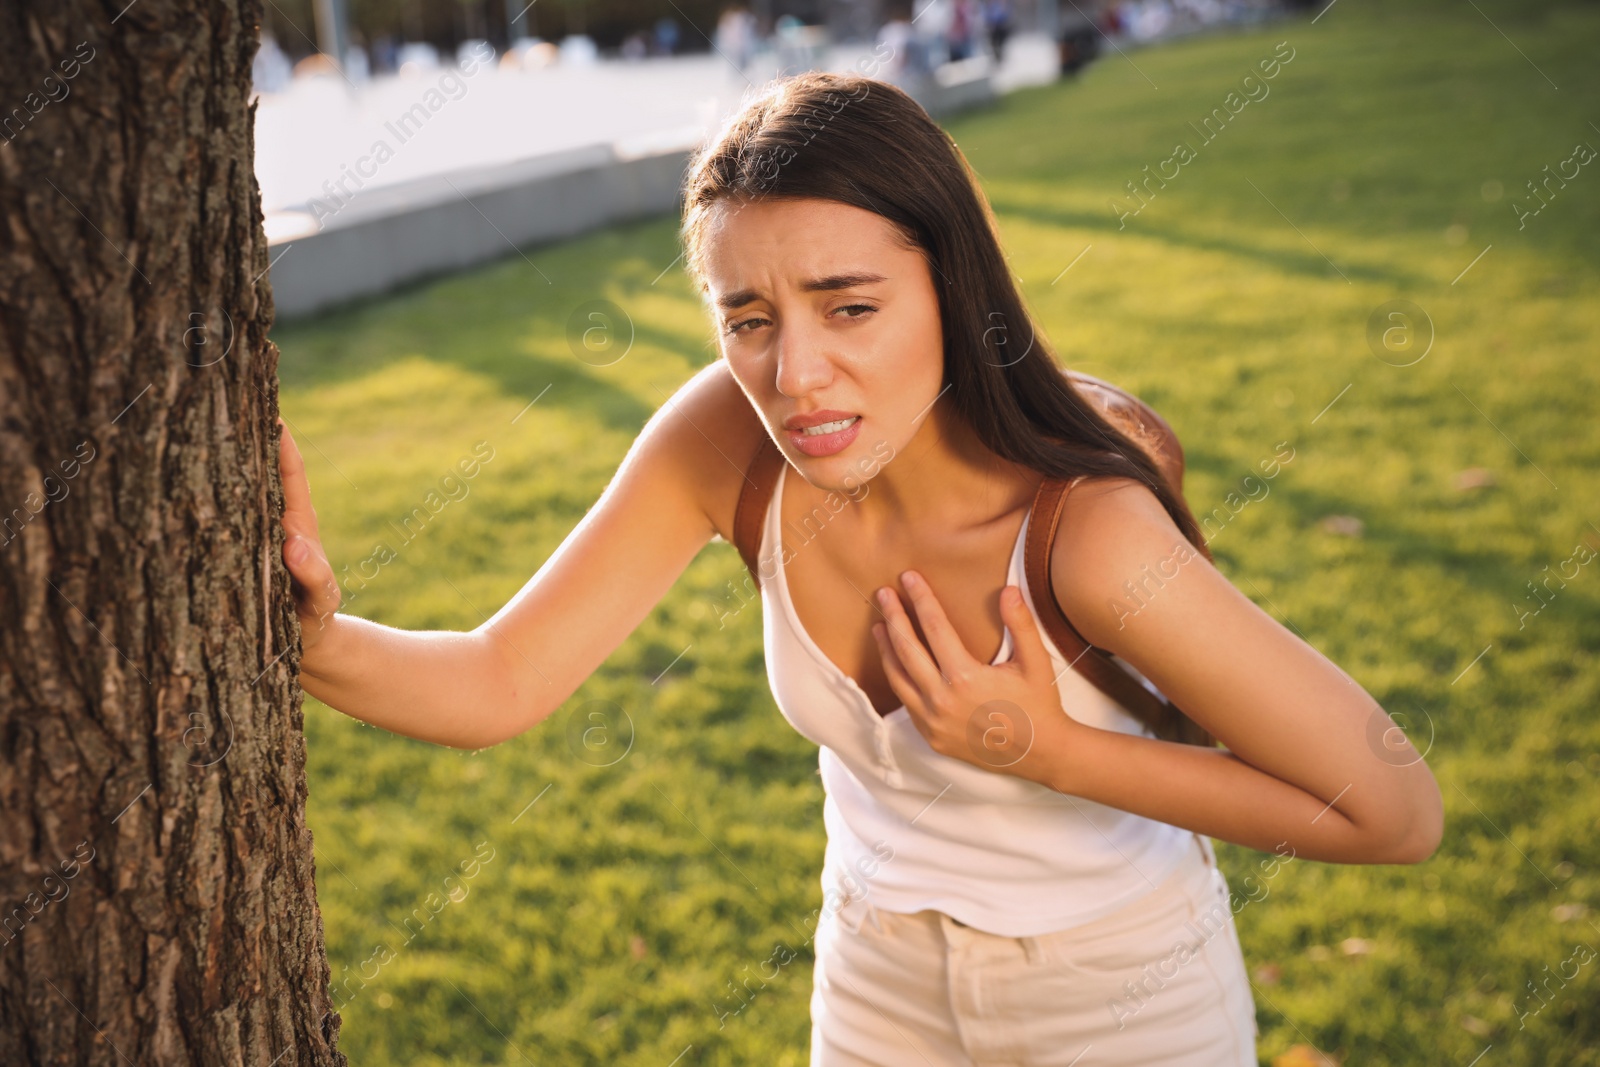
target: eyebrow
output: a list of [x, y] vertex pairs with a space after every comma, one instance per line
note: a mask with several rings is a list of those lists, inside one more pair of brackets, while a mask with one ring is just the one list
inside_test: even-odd
[[[806, 292], [840, 290], [885, 281], [887, 277], [869, 272], [847, 272], [803, 281], [799, 287]], [[718, 297], [717, 304], [722, 310], [733, 310], [748, 304], [760, 298], [754, 290], [742, 289]]]

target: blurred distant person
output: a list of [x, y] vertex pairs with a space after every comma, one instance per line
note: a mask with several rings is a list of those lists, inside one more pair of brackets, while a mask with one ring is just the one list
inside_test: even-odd
[[1158, 39], [1167, 33], [1173, 20], [1173, 6], [1166, 0], [1132, 0], [1118, 6], [1118, 16], [1128, 35], [1136, 40], [1146, 41]]
[[871, 75], [909, 91], [925, 79], [929, 72], [927, 49], [911, 22], [913, 18], [910, 0], [896, 0], [885, 8], [886, 21], [877, 32], [874, 54], [877, 59], [870, 71]]
[[372, 69], [374, 73], [394, 73], [398, 68], [398, 44], [395, 38], [389, 34], [382, 34], [375, 38], [372, 47]]
[[977, 17], [975, 0], [953, 0], [952, 16], [947, 36], [949, 57], [952, 62], [968, 58], [973, 54], [976, 45]]
[[255, 91], [261, 93], [278, 93], [288, 87], [292, 80], [293, 64], [277, 43], [270, 31], [263, 31], [257, 52], [252, 62], [252, 80]]
[[983, 10], [984, 21], [992, 52], [997, 63], [1002, 61], [1004, 45], [1012, 30], [1012, 6], [1010, 0], [987, 0]]
[[735, 4], [724, 9], [719, 19], [715, 34], [716, 49], [742, 74], [752, 58], [757, 41], [756, 18], [743, 4]]
[[656, 52], [661, 55], [671, 55], [675, 54], [679, 36], [679, 32], [676, 21], [670, 16], [664, 16], [657, 21], [654, 28]]
[[642, 33], [635, 31], [627, 36], [620, 45], [620, 56], [625, 60], [633, 61], [643, 59], [648, 55], [649, 49], [645, 38]]
[[1080, 10], [1061, 12], [1057, 41], [1059, 65], [1061, 74], [1075, 74], [1098, 55], [1102, 34], [1090, 17]]
[[953, 15], [952, 0], [915, 0], [916, 9], [912, 24], [924, 46], [929, 68], [936, 67], [950, 59], [949, 46], [949, 32]]
[[371, 80], [371, 66], [368, 54], [362, 43], [359, 33], [354, 33], [347, 49], [343, 67], [346, 78], [353, 83], [358, 84]]
[[1099, 30], [1107, 38], [1119, 36], [1126, 32], [1126, 21], [1119, 6], [1111, 3], [1099, 11]]
[[795, 15], [786, 13], [777, 19], [774, 26], [774, 39], [777, 58], [777, 76], [782, 77], [799, 73], [812, 69], [815, 64], [815, 56], [807, 35], [805, 23]]

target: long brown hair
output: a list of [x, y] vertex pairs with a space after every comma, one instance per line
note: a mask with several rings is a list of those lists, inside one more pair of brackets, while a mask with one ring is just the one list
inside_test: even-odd
[[777, 81], [749, 102], [696, 153], [685, 175], [683, 233], [686, 267], [704, 291], [704, 240], [711, 207], [723, 199], [819, 198], [854, 206], [884, 216], [928, 261], [938, 294], [945, 356], [943, 379], [952, 406], [987, 448], [1005, 459], [1051, 477], [1120, 476], [1136, 479], [1155, 494], [1186, 538], [1204, 553], [1204, 538], [1182, 497], [1173, 490], [1149, 455], [1107, 419], [1071, 383], [1026, 308], [1001, 251], [992, 211], [959, 147], [908, 94], [885, 82], [850, 74], [809, 72]]

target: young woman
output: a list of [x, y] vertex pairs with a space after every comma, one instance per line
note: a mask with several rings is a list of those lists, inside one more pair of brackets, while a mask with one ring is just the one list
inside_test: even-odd
[[[760, 449], [780, 450], [783, 469], [761, 522], [761, 588], [769, 679], [784, 717], [819, 746], [828, 839], [812, 998], [812, 1064], [1254, 1065], [1255, 1016], [1226, 880], [1215, 866], [1211, 836], [1282, 856], [1342, 863], [1417, 863], [1432, 854], [1442, 834], [1441, 796], [1430, 772], [1363, 687], [1239, 593], [1204, 555], [1194, 519], [1148, 457], [1075, 389], [1036, 330], [1004, 261], [987, 206], [959, 149], [910, 97], [879, 81], [816, 72], [780, 82], [746, 107], [695, 159], [686, 177], [685, 259], [715, 321], [720, 354], [648, 422], [599, 501], [517, 596], [472, 633], [400, 631], [336, 612], [339, 590], [320, 544], [299, 452], [284, 432], [287, 549], [303, 623], [305, 689], [334, 708], [402, 734], [468, 749], [502, 742], [550, 716], [641, 621], [713, 535], [733, 543], [741, 491]], [[1052, 596], [1080, 633], [1150, 683], [1226, 748], [1163, 741], [1088, 682], [1040, 627], [1034, 605]], [[1029, 588], [1021, 558], [1030, 508], [1045, 477], [1072, 480], [1050, 551], [1049, 588]], [[1131, 610], [1126, 585], [1159, 564], [1166, 578]]]

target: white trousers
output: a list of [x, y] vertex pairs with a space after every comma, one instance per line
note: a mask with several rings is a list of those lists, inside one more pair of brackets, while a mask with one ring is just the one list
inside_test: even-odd
[[934, 910], [908, 914], [883, 911], [859, 896], [822, 918], [816, 931], [810, 1067], [947, 1067], [1257, 1067], [1255, 1008], [1233, 917], [1229, 889], [1207, 838], [1194, 834], [1188, 856], [1160, 886], [1114, 913], [1083, 925], [1036, 937], [1008, 938], [976, 930]]

